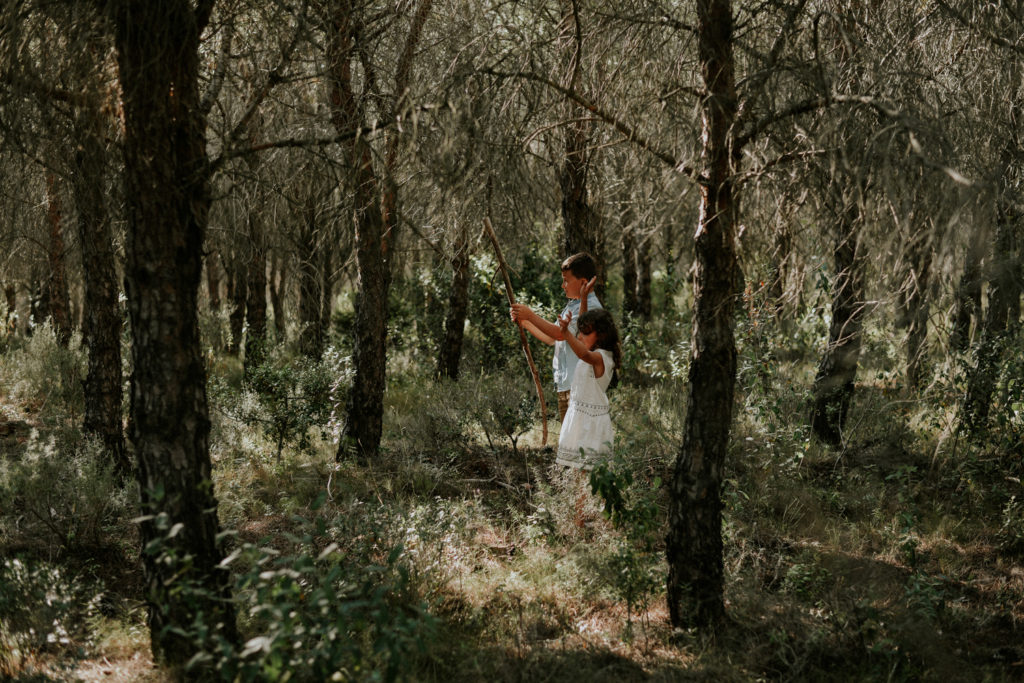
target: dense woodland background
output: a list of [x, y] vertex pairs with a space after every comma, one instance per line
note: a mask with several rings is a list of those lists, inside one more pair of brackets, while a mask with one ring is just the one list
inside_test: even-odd
[[[1021, 328], [1024, 233], [1024, 3], [1019, 0], [690, 0], [162, 0], [3, 0], [0, 24], [0, 677], [22, 680], [797, 680], [1012, 680], [1024, 675], [1024, 333]], [[599, 260], [599, 295], [623, 332], [624, 362], [610, 397], [618, 438], [613, 456], [587, 479], [553, 466], [558, 424], [547, 347], [532, 341], [548, 409], [549, 441], [484, 219], [495, 228], [517, 297], [553, 319], [563, 304], [558, 263], [581, 249]]]

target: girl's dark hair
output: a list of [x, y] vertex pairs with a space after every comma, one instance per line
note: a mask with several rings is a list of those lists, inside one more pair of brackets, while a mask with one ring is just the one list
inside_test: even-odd
[[611, 313], [604, 309], [595, 309], [584, 312], [578, 319], [578, 330], [585, 335], [593, 331], [597, 333], [596, 348], [611, 351], [614, 363], [614, 373], [611, 382], [612, 387], [616, 384], [616, 375], [621, 363], [622, 355], [619, 334]]

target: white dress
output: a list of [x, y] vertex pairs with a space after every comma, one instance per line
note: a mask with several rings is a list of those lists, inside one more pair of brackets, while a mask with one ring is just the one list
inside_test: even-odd
[[581, 361], [576, 365], [571, 386], [569, 406], [560, 430], [556, 463], [577, 468], [592, 469], [600, 455], [610, 453], [613, 443], [614, 435], [609, 412], [609, 404], [606, 392], [614, 370], [614, 363], [611, 352], [602, 349], [598, 349], [604, 360], [604, 372], [600, 378], [594, 377], [594, 366]]

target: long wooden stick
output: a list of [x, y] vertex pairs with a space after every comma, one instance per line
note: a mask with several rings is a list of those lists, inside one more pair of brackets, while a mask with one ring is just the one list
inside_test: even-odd
[[[534, 362], [522, 323], [517, 321], [521, 344], [534, 380], [539, 400], [543, 427], [542, 447], [547, 444], [548, 430], [546, 408], [546, 403], [538, 371]], [[493, 245], [504, 281], [506, 293], [510, 307], [516, 303], [507, 266], [505, 262], [495, 233], [488, 217], [484, 217], [484, 228]]]

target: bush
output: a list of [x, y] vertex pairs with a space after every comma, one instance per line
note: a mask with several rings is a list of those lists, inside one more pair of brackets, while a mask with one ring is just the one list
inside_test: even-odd
[[75, 424], [84, 411], [84, 398], [82, 384], [85, 374], [86, 354], [81, 345], [81, 335], [76, 332], [65, 347], [61, 345], [51, 324], [47, 321], [36, 328], [24, 347], [12, 352], [7, 363], [9, 375], [7, 381], [11, 398], [22, 402], [43, 421], [51, 425]]
[[48, 547], [67, 549], [101, 545], [110, 531], [124, 523], [133, 507], [136, 496], [134, 485], [121, 485], [115, 475], [113, 461], [97, 440], [84, 439], [69, 443], [60, 443], [52, 436], [46, 441], [33, 430], [22, 457], [0, 460], [0, 535], [7, 544], [22, 545], [43, 544]]
[[101, 595], [96, 588], [69, 574], [61, 567], [44, 562], [33, 562], [15, 558], [4, 560], [0, 566], [0, 643], [0, 679], [13, 679], [42, 654], [60, 652], [74, 656], [82, 654], [81, 645], [86, 636], [88, 624], [98, 613]]
[[[336, 542], [323, 546], [328, 529], [322, 517], [312, 522], [296, 518], [303, 531], [296, 554], [284, 556], [273, 550], [245, 543], [222, 563], [249, 563], [236, 577], [235, 596], [248, 638], [240, 647], [224, 639], [215, 625], [207, 622], [210, 616], [198, 611], [182, 635], [192, 640], [198, 653], [187, 666], [195, 674], [200, 668], [227, 681], [276, 681], [285, 678], [314, 681], [343, 680], [393, 681], [413, 678], [413, 657], [429, 643], [435, 622], [415, 596], [401, 546], [396, 546], [376, 562], [361, 562], [340, 552]], [[204, 587], [183, 573], [176, 588], [180, 600], [187, 602], [191, 595], [206, 596]], [[151, 543], [145, 552], [156, 554], [162, 562], [178, 562], [164, 542]], [[168, 519], [156, 521], [168, 536], [174, 532]]]

